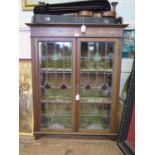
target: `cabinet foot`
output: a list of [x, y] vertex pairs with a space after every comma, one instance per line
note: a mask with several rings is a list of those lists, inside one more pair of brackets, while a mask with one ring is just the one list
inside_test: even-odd
[[34, 134], [34, 139], [36, 140], [40, 139], [41, 135], [39, 134]]

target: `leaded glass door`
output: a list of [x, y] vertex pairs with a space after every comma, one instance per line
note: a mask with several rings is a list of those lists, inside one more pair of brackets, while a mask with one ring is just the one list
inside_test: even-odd
[[39, 74], [40, 96], [40, 126], [41, 130], [48, 129], [48, 130], [61, 131], [72, 131], [73, 126], [74, 124], [72, 119], [73, 117], [72, 111], [73, 113], [72, 104], [74, 103], [73, 99], [74, 91], [73, 86], [74, 88], [74, 81], [76, 80], [73, 80], [74, 76], [73, 68], [75, 67], [74, 63], [73, 58], [75, 54], [74, 45], [75, 44], [73, 39], [69, 39], [65, 38], [63, 39], [59, 38], [57, 39], [51, 38], [53, 39], [43, 39], [40, 41], [38, 41], [39, 55], [38, 54], [39, 64]]
[[72, 132], [77, 132], [92, 133], [113, 133], [116, 128], [116, 99], [118, 86], [116, 77], [118, 77], [118, 69], [116, 65], [113, 65], [119, 60], [118, 45], [118, 39], [84, 38], [79, 38], [75, 39], [69, 38], [51, 38], [43, 39], [37, 40], [38, 54], [37, 52], [38, 64], [39, 84], [38, 86], [39, 92], [38, 96], [40, 97], [40, 107], [38, 119], [40, 128], [41, 131]]
[[86, 132], [97, 133], [95, 132], [102, 133], [111, 133], [114, 128], [115, 113], [116, 109], [114, 95], [114, 79], [113, 81], [114, 73], [116, 77], [117, 76], [114, 70], [114, 66], [117, 41], [116, 39], [82, 38], [78, 40], [78, 54], [77, 77], [77, 88], [78, 86], [77, 93], [78, 98], [77, 103], [79, 108], [78, 112], [79, 118], [78, 123], [79, 121], [79, 132]]

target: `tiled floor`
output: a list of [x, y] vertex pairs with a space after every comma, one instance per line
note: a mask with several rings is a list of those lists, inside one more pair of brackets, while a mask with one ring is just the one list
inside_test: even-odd
[[119, 148], [118, 147], [115, 141], [99, 139], [98, 140], [94, 139], [77, 139], [69, 138], [71, 139], [65, 138], [54, 138], [48, 137], [50, 138], [44, 137], [40, 138], [39, 140], [35, 140], [31, 137], [22, 137], [24, 136], [20, 137], [20, 155], [123, 155]]

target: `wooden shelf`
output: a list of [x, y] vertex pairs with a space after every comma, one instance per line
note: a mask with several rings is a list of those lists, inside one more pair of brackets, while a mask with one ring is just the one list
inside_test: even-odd
[[[81, 115], [80, 113], [80, 117], [103, 117], [104, 115], [105, 114], [99, 115]], [[105, 115], [108, 117], [110, 117], [110, 115]]]
[[54, 103], [61, 104], [65, 104], [63, 103], [67, 104], [71, 104], [72, 100], [70, 101], [58, 100], [60, 101], [48, 100], [41, 100], [41, 103], [51, 103], [56, 104]]
[[[87, 103], [92, 104], [110, 104], [113, 102], [109, 99], [107, 99], [99, 98], [95, 100], [95, 97], [91, 97], [93, 98], [89, 98], [89, 100], [85, 99], [81, 100], [83, 99], [80, 100], [81, 104], [89, 104]], [[82, 97], [81, 96], [81, 98], [82, 98]], [[83, 98], [84, 98], [84, 97], [83, 96]]]
[[[103, 97], [101, 102], [101, 100], [99, 101], [95, 100], [97, 101], [93, 101], [92, 99], [88, 101], [82, 100], [80, 100], [81, 103], [79, 104], [110, 104], [113, 102], [109, 99], [110, 100], [106, 99], [108, 100], [103, 100]], [[41, 100], [41, 103], [51, 103], [56, 104], [54, 103], [61, 104], [65, 104], [63, 103], [67, 104], [71, 104], [72, 100], [68, 101], [62, 100], [55, 100], [57, 101], [53, 100]]]
[[72, 69], [70, 68], [64, 68], [66, 69], [62, 68], [40, 68], [40, 72], [42, 73], [46, 72], [44, 73], [49, 72], [57, 72], [55, 73], [62, 72], [60, 73], [66, 72], [64, 73], [68, 72], [71, 73]]
[[57, 117], [71, 117], [71, 113], [70, 115], [62, 114], [56, 114], [44, 113], [39, 114], [42, 116]]
[[[102, 59], [109, 60], [113, 60], [114, 59], [113, 56], [106, 56], [104, 57], [99, 57]], [[94, 59], [94, 55], [93, 57], [82, 57], [81, 55], [81, 59]]]
[[[52, 72], [53, 74], [53, 72], [60, 73], [64, 73], [69, 72], [70, 73], [73, 71], [71, 69], [67, 68], [66, 69], [62, 68], [41, 68], [40, 71], [42, 73]], [[107, 72], [112, 73], [113, 69], [98, 69], [100, 70], [92, 69], [80, 69], [80, 72], [85, 72], [94, 73], [99, 72], [99, 73], [103, 72]]]
[[111, 69], [98, 69], [100, 70], [92, 69], [81, 69], [80, 72], [94, 72], [92, 73], [96, 72], [94, 73], [99, 72], [108, 72], [112, 73], [113, 70]]

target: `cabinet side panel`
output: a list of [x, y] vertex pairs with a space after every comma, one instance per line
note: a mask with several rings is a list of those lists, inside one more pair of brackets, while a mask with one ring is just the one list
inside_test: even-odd
[[37, 61], [36, 52], [37, 48], [36, 48], [37, 46], [34, 38], [31, 38], [31, 47], [32, 63], [32, 79], [33, 95], [33, 104], [34, 120], [34, 132], [39, 131], [39, 120], [40, 122], [39, 115], [39, 107], [40, 109], [39, 105], [37, 91], [38, 93], [37, 84], [38, 86], [37, 80], [38, 82], [37, 77]]

